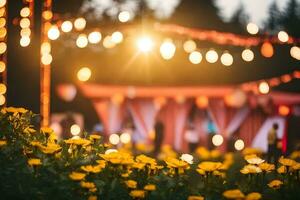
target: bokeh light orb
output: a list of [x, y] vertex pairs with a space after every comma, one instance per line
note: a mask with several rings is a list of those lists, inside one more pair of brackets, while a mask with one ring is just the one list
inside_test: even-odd
[[57, 40], [59, 38], [60, 34], [60, 32], [57, 26], [56, 25], [52, 25], [48, 31], [48, 38], [51, 40]]
[[6, 5], [7, 1], [8, 0], [0, 0], [0, 7], [2, 7]]
[[254, 54], [252, 50], [250, 49], [245, 49], [244, 51], [243, 49], [242, 55], [242, 59], [247, 62], [249, 62], [253, 61], [254, 57]]
[[86, 20], [84, 18], [80, 17], [81, 18], [77, 18], [74, 22], [74, 25], [75, 29], [79, 31], [83, 30], [86, 26]]
[[0, 62], [0, 73], [4, 72], [6, 68], [6, 66], [5, 62], [1, 61]]
[[199, 96], [201, 97], [197, 97], [196, 100], [196, 104], [198, 108], [202, 109], [207, 108], [209, 101], [207, 96]]
[[108, 49], [114, 48], [116, 45], [117, 44], [112, 41], [112, 37], [108, 35], [109, 36], [106, 36], [103, 40], [103, 46]]
[[282, 116], [288, 116], [290, 113], [290, 108], [288, 106], [284, 105], [280, 105], [278, 108], [278, 113]]
[[20, 41], [20, 45], [23, 47], [25, 47], [29, 46], [29, 45], [31, 41], [30, 37], [26, 36], [22, 37], [21, 37]]
[[0, 106], [4, 105], [6, 101], [6, 99], [4, 95], [0, 95]]
[[212, 137], [212, 142], [214, 146], [219, 146], [223, 144], [224, 139], [222, 135], [217, 134]]
[[20, 33], [21, 37], [27, 37], [25, 36], [29, 37], [31, 34], [31, 29], [29, 28], [25, 28], [21, 29]]
[[244, 149], [245, 145], [243, 140], [239, 139], [235, 141], [234, 146], [237, 151], [240, 151]]
[[28, 17], [30, 15], [30, 11], [29, 7], [25, 7], [21, 9], [20, 14], [21, 17]]
[[153, 40], [149, 37], [148, 36], [144, 36], [140, 38], [137, 41], [137, 46], [140, 51], [146, 53], [152, 50], [154, 45], [154, 44]]
[[174, 43], [173, 44], [172, 40], [167, 39], [169, 40], [166, 40], [161, 44], [160, 49], [160, 53], [163, 59], [168, 60], [170, 60], [174, 55], [176, 51], [176, 47]]
[[198, 51], [194, 51], [190, 53], [189, 58], [190, 62], [193, 64], [197, 64], [201, 63], [202, 59], [202, 54]]
[[290, 55], [295, 59], [300, 60], [300, 48], [298, 46], [295, 46], [291, 47], [290, 51]]
[[119, 151], [116, 149], [107, 149], [105, 152], [106, 155], [111, 153], [115, 153]]
[[72, 32], [73, 26], [73, 25], [71, 21], [64, 21], [61, 26], [61, 30], [66, 33], [70, 32], [71, 30]]
[[116, 43], [117, 44], [121, 43], [123, 40], [123, 34], [121, 32], [117, 31], [113, 33], [112, 32], [111, 38], [112, 42]]
[[7, 48], [7, 44], [4, 42], [0, 42], [0, 54], [4, 54], [6, 52]]
[[221, 58], [219, 59], [221, 59], [221, 63], [226, 66], [231, 66], [233, 63], [233, 56], [229, 53], [225, 52], [227, 53], [222, 54]]
[[52, 11], [46, 10], [48, 11], [44, 11], [42, 14], [42, 16], [45, 20], [49, 20], [52, 19], [53, 15]]
[[123, 11], [119, 13], [118, 18], [120, 22], [124, 23], [129, 21], [131, 17], [130, 12], [126, 11]]
[[90, 78], [92, 74], [91, 70], [87, 67], [85, 67], [81, 68], [77, 73], [77, 76], [78, 80], [82, 81], [83, 82], [88, 81]]
[[29, 28], [31, 23], [30, 22], [29, 18], [22, 18], [20, 21], [20, 27], [23, 28]]
[[6, 85], [2, 83], [0, 83], [0, 95], [5, 94], [7, 90], [7, 89]]
[[120, 138], [118, 134], [111, 134], [109, 138], [109, 142], [114, 145], [115, 145], [119, 144], [120, 140]]
[[184, 51], [187, 51], [185, 52], [190, 53], [196, 50], [197, 46], [195, 41], [193, 40], [188, 40], [186, 41], [185, 41], [183, 45]]
[[6, 19], [2, 17], [0, 19], [0, 27], [4, 27], [6, 24]]
[[214, 50], [209, 50], [206, 54], [206, 58], [207, 62], [212, 63], [212, 64], [217, 62], [218, 58], [219, 57], [217, 52]]
[[264, 42], [262, 46], [261, 47], [261, 53], [264, 57], [269, 58], [271, 58], [274, 54], [274, 50], [273, 45], [269, 42]]
[[126, 144], [130, 143], [131, 139], [131, 135], [128, 133], [122, 133], [120, 137], [120, 139], [121, 143]]
[[85, 48], [88, 44], [88, 39], [86, 35], [84, 34], [80, 34], [77, 39], [76, 42], [77, 47], [81, 48]]
[[50, 65], [51, 64], [53, 59], [51, 54], [43, 54], [41, 58], [41, 60], [42, 64], [46, 65]]
[[51, 44], [48, 42], [43, 42], [41, 45], [41, 54], [50, 54], [51, 50]]
[[101, 33], [98, 31], [95, 31], [91, 32], [88, 36], [88, 41], [92, 44], [96, 44], [100, 42], [102, 38], [102, 37]]
[[73, 136], [78, 136], [80, 134], [81, 130], [80, 126], [76, 124], [74, 124], [70, 127], [70, 131]]
[[247, 28], [248, 33], [252, 34], [253, 35], [257, 34], [259, 32], [259, 28], [255, 23], [249, 22], [251, 23], [248, 23], [246, 28]]
[[265, 82], [261, 82], [259, 85], [258, 89], [261, 94], [268, 94], [270, 90], [269, 84], [268, 83], [264, 81]]
[[280, 31], [278, 34], [278, 37], [279, 41], [283, 42], [284, 43], [288, 42], [289, 38], [289, 37], [288, 33], [284, 31]]

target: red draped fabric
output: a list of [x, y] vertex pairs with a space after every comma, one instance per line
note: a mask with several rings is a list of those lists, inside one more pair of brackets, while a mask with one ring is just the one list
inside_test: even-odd
[[157, 113], [157, 109], [156, 109], [152, 99], [136, 99], [138, 100], [133, 100], [128, 103], [129, 109], [137, 132], [139, 136], [140, 137], [136, 139], [138, 139], [146, 141], [149, 139], [149, 133], [153, 130], [155, 122], [156, 115]]
[[252, 142], [256, 135], [258, 131], [261, 127], [265, 120], [266, 120], [267, 116], [262, 110], [257, 108], [252, 110], [240, 128], [239, 136], [244, 142], [246, 147], [247, 146], [251, 146]]
[[165, 128], [164, 139], [163, 143], [169, 145], [174, 146], [175, 149], [179, 151], [183, 151], [187, 150], [187, 145], [184, 139], [184, 133], [186, 122], [190, 108], [191, 108], [191, 102], [178, 103], [174, 101], [169, 101], [167, 105], [163, 107], [159, 114], [159, 118], [163, 121]]
[[104, 99], [102, 100], [95, 100], [94, 99], [93, 104], [98, 115], [102, 122], [104, 129], [105, 134], [111, 134], [120, 131], [123, 120], [124, 109], [124, 105], [122, 104], [116, 104], [110, 101], [110, 99]]
[[199, 144], [202, 146], [208, 146], [208, 133], [206, 131], [206, 127], [205, 127], [207, 119], [206, 115], [204, 110], [199, 110], [198, 113], [195, 118], [194, 122], [196, 131], [197, 131], [200, 136], [200, 139]]

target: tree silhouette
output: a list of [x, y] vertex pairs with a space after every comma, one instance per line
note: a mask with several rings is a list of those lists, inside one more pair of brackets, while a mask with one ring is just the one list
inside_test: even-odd
[[233, 15], [232, 16], [229, 22], [232, 28], [231, 27], [232, 32], [234, 32], [240, 34], [246, 34], [246, 29], [244, 28], [246, 25], [249, 19], [249, 17], [245, 12], [245, 10], [243, 4], [240, 4], [240, 5]]
[[298, 12], [299, 6], [296, 0], [289, 0], [289, 1], [285, 10], [282, 15], [281, 20], [281, 25], [284, 29], [286, 31], [292, 36], [296, 37], [300, 37], [300, 31], [299, 27], [300, 21], [299, 13]]
[[282, 15], [278, 8], [276, 1], [274, 1], [269, 8], [269, 12], [268, 10], [269, 15], [267, 21], [265, 23], [265, 29], [269, 32], [277, 32], [280, 28], [280, 22]]

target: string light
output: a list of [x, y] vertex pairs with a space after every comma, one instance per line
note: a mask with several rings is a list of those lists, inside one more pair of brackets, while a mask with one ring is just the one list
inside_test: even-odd
[[174, 43], [169, 39], [167, 39], [161, 44], [160, 49], [160, 53], [162, 57], [166, 60], [167, 60], [171, 59], [174, 55], [176, 51], [176, 47]]
[[81, 130], [80, 126], [76, 124], [74, 124], [70, 127], [70, 131], [73, 136], [78, 136], [80, 134]]
[[129, 21], [131, 17], [129, 12], [127, 11], [123, 11], [119, 13], [118, 18], [120, 22], [124, 23]]
[[85, 48], [88, 44], [88, 39], [86, 35], [84, 34], [80, 34], [77, 39], [76, 42], [77, 47], [81, 48]]
[[222, 145], [222, 144], [224, 140], [223, 136], [218, 134], [217, 134], [212, 137], [212, 141], [213, 145], [218, 146]]
[[290, 113], [290, 108], [288, 106], [284, 105], [280, 105], [278, 109], [278, 113], [283, 116], [288, 116]]
[[124, 144], [128, 144], [131, 140], [131, 137], [129, 133], [122, 133], [120, 137], [120, 141]]
[[30, 26], [30, 22], [29, 18], [22, 18], [20, 21], [20, 27], [23, 28], [29, 28]]
[[247, 30], [250, 34], [254, 35], [258, 33], [259, 31], [259, 30], [258, 26], [254, 23], [250, 22], [252, 23], [248, 23], [247, 26]]
[[202, 54], [198, 51], [193, 51], [191, 54], [190, 52], [189, 59], [192, 64], [197, 64], [201, 63], [202, 59]]
[[183, 46], [184, 50], [188, 53], [190, 53], [196, 50], [197, 46], [195, 42], [196, 41], [190, 40], [186, 40], [188, 41], [184, 42]]
[[57, 40], [59, 38], [60, 34], [60, 32], [57, 26], [56, 25], [52, 25], [48, 31], [48, 38], [51, 40]]
[[7, 44], [4, 42], [0, 42], [0, 54], [4, 54], [6, 52], [7, 48]]
[[80, 31], [84, 29], [86, 26], [86, 20], [85, 19], [81, 17], [82, 18], [77, 18], [74, 22], [74, 26], [76, 30]]
[[1, 29], [3, 27], [5, 27], [6, 23], [6, 19], [2, 17], [0, 19], [0, 25]]
[[112, 37], [110, 36], [106, 36], [103, 41], [103, 45], [104, 47], [109, 49], [115, 47], [116, 45], [117, 44], [112, 41]]
[[7, 89], [6, 85], [2, 83], [0, 85], [0, 95], [2, 95], [6, 93]]
[[4, 105], [6, 101], [6, 99], [4, 95], [0, 95], [0, 106]]
[[115, 145], [119, 144], [120, 140], [120, 139], [119, 135], [115, 134], [111, 134], [109, 138], [109, 142], [114, 145]]
[[50, 54], [51, 50], [51, 44], [48, 42], [43, 42], [41, 45], [41, 54]]
[[23, 47], [25, 47], [29, 46], [29, 45], [31, 41], [30, 37], [26, 36], [22, 36], [24, 37], [21, 37], [20, 41], [20, 45]]
[[31, 29], [29, 28], [23, 28], [25, 29], [21, 29], [20, 33], [21, 37], [30, 37], [31, 33]]
[[261, 48], [261, 53], [264, 57], [269, 58], [271, 58], [274, 54], [274, 50], [273, 45], [269, 42], [264, 42]]
[[80, 69], [77, 73], [77, 77], [80, 81], [84, 82], [89, 80], [91, 76], [92, 72], [91, 71], [88, 67], [84, 67]]
[[239, 139], [236, 141], [235, 140], [234, 146], [237, 151], [239, 151], [243, 150], [245, 145], [243, 140]]
[[278, 37], [279, 41], [283, 42], [284, 43], [288, 42], [289, 38], [289, 36], [285, 31], [281, 31], [278, 33]]
[[73, 26], [73, 25], [71, 21], [64, 21], [61, 26], [61, 30], [66, 33], [70, 32], [71, 30], [72, 32]]
[[42, 13], [42, 17], [47, 21], [51, 20], [53, 16], [53, 15], [52, 11], [48, 10], [47, 10]]
[[6, 70], [6, 66], [5, 62], [1, 61], [0, 62], [0, 73], [4, 72]]
[[41, 60], [42, 64], [46, 65], [50, 65], [51, 64], [53, 59], [51, 54], [42, 54]]
[[254, 54], [252, 50], [250, 49], [245, 49], [244, 51], [243, 49], [242, 55], [242, 59], [247, 62], [249, 62], [253, 61], [254, 57]]
[[112, 43], [113, 42], [117, 44], [121, 43], [123, 40], [123, 34], [121, 32], [118, 31], [114, 32], [111, 36]]
[[7, 1], [5, 0], [0, 0], [0, 7], [4, 7], [6, 5]]
[[30, 15], [30, 11], [29, 7], [25, 7], [21, 9], [20, 13], [21, 17], [28, 17]]
[[264, 81], [265, 82], [262, 82], [260, 83], [258, 88], [260, 93], [263, 94], [268, 94], [270, 90], [269, 84], [268, 83]]
[[193, 164], [193, 156], [189, 154], [182, 154], [180, 158], [182, 160], [190, 164]]
[[221, 59], [221, 63], [226, 66], [229, 66], [233, 64], [233, 56], [227, 52], [226, 51], [223, 55], [222, 53]]
[[152, 50], [154, 45], [153, 41], [150, 37], [146, 36], [144, 36], [140, 38], [137, 41], [137, 46], [140, 51], [146, 53]]
[[96, 44], [100, 42], [102, 38], [102, 36], [100, 32], [96, 31], [92, 32], [88, 35], [88, 41], [92, 44]]
[[297, 46], [293, 46], [290, 50], [290, 55], [294, 58], [298, 60], [300, 60], [300, 48]]
[[218, 55], [216, 51], [214, 50], [209, 50], [206, 54], [206, 58], [207, 62], [212, 63], [212, 64], [217, 62], [218, 58]]

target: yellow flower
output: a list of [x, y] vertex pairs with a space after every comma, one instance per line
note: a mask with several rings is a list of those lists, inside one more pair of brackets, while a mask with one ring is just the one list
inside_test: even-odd
[[143, 154], [138, 156], [137, 155], [136, 160], [137, 162], [151, 165], [155, 165], [157, 164], [155, 159], [152, 158], [144, 155]]
[[88, 200], [97, 200], [97, 196], [93, 195], [92, 195], [88, 197]]
[[144, 190], [148, 191], [152, 191], [156, 190], [156, 186], [153, 184], [149, 184], [145, 186], [144, 185]]
[[300, 170], [300, 163], [296, 162], [292, 167], [292, 170], [297, 170], [295, 171]]
[[202, 160], [206, 160], [210, 158], [210, 153], [207, 149], [203, 147], [200, 147], [196, 149], [196, 153]]
[[188, 200], [204, 200], [204, 197], [200, 196], [190, 196], [189, 195]]
[[145, 191], [143, 190], [132, 190], [129, 194], [131, 197], [136, 198], [144, 198], [145, 196]]
[[47, 146], [40, 145], [39, 147], [42, 152], [46, 154], [53, 154], [61, 150], [61, 148], [58, 144], [52, 143], [48, 143]]
[[29, 126], [30, 127], [26, 127], [23, 131], [25, 134], [29, 134], [37, 132], [36, 131], [36, 130]]
[[207, 172], [212, 172], [221, 168], [222, 167], [222, 163], [220, 162], [214, 162], [204, 161], [206, 162], [201, 162], [198, 166], [198, 168], [203, 170]]
[[98, 140], [102, 137], [100, 135], [92, 134], [88, 137], [92, 140]]
[[295, 151], [291, 153], [290, 157], [291, 159], [295, 159], [300, 158], [300, 151]]
[[279, 174], [283, 174], [287, 172], [287, 170], [286, 166], [282, 166], [278, 168], [277, 171]]
[[29, 110], [27, 110], [23, 108], [9, 107], [5, 108], [4, 108], [0, 111], [3, 113], [8, 113], [6, 112], [11, 113], [15, 113], [13, 114], [21, 113], [22, 114], [27, 112]]
[[137, 186], [137, 182], [133, 180], [127, 180], [129, 181], [125, 181], [125, 183], [128, 188], [135, 189]]
[[80, 184], [82, 188], [84, 188], [91, 189], [96, 187], [96, 186], [93, 182], [89, 182], [81, 181]]
[[0, 140], [0, 147], [7, 145], [7, 141], [5, 140]]
[[257, 148], [246, 148], [242, 151], [243, 155], [252, 155], [250, 154], [261, 155], [262, 154], [262, 150]]
[[260, 168], [255, 165], [247, 165], [245, 166], [239, 171], [243, 174], [253, 174], [260, 173], [262, 172], [261, 168]]
[[106, 161], [104, 160], [97, 160], [96, 163], [97, 161], [98, 165], [101, 169], [105, 168], [106, 164]]
[[72, 144], [80, 146], [86, 146], [90, 144], [92, 142], [86, 139], [78, 138], [80, 139], [71, 139], [65, 140], [63, 141], [67, 144]]
[[73, 173], [69, 174], [69, 178], [73, 180], [77, 181], [81, 180], [85, 178], [86, 174], [78, 172], [71, 172]]
[[232, 190], [228, 190], [224, 192], [223, 191], [223, 196], [228, 199], [243, 199], [245, 197], [243, 193], [238, 189], [234, 189]]
[[268, 184], [269, 187], [275, 189], [276, 189], [280, 188], [283, 183], [282, 181], [278, 180], [274, 180], [269, 183]]
[[34, 159], [29, 159], [28, 162], [29, 165], [32, 166], [37, 166], [42, 164], [41, 160], [40, 159], [32, 158]]
[[246, 200], [259, 200], [263, 197], [262, 196], [261, 194], [256, 192], [251, 192], [253, 193], [249, 193], [246, 197]]
[[292, 166], [296, 164], [296, 160], [295, 162], [294, 160], [282, 157], [280, 157], [279, 162], [280, 163], [285, 166], [291, 167]]
[[245, 159], [249, 164], [253, 164], [258, 165], [264, 162], [265, 161], [254, 154], [250, 154], [252, 155], [247, 155], [246, 154]]
[[202, 169], [196, 169], [197, 172], [201, 175], [206, 175], [205, 171]]
[[272, 171], [275, 170], [275, 165], [273, 164], [266, 163], [262, 163], [258, 165], [260, 166], [259, 167], [262, 171], [267, 172], [267, 173]]
[[190, 168], [189, 164], [187, 162], [180, 160], [179, 160], [175, 158], [169, 157], [165, 159], [165, 161], [167, 165], [168, 168], [173, 169], [178, 169], [178, 173], [180, 174], [184, 173], [184, 170], [186, 170]]
[[46, 127], [42, 127], [40, 130], [42, 133], [49, 136], [50, 135], [55, 132], [54, 131], [52, 128]]
[[81, 169], [86, 172], [93, 173], [99, 173], [101, 170], [101, 166], [97, 165], [98, 166], [87, 165], [85, 166], [81, 166]]
[[130, 155], [126, 153], [120, 152], [111, 152], [113, 153], [106, 154], [102, 154], [100, 155], [102, 158], [108, 162], [112, 163], [113, 164], [130, 165], [132, 165], [134, 162], [133, 157]]

